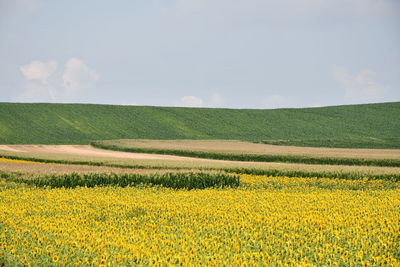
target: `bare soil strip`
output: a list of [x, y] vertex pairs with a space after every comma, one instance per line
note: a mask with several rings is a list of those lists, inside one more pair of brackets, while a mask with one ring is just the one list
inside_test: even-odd
[[0, 149], [5, 151], [12, 152], [25, 152], [22, 150], [17, 149], [15, 145], [0, 145]]

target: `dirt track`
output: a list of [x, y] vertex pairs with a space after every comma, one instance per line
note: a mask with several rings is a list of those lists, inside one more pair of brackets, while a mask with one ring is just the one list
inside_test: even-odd
[[72, 155], [92, 157], [106, 157], [111, 158], [134, 159], [142, 159], [165, 160], [169, 160], [204, 161], [208, 159], [204, 159], [169, 155], [150, 154], [142, 153], [121, 152], [115, 151], [98, 149], [88, 145], [0, 145], [0, 150], [11, 152], [17, 152], [22, 153], [26, 152], [33, 153], [52, 153], [57, 154]]

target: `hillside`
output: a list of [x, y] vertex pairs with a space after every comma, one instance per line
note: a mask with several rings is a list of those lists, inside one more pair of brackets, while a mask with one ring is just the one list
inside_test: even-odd
[[91, 104], [39, 104], [17, 103], [0, 103], [0, 143], [7, 144], [87, 144], [94, 140], [121, 139], [230, 139], [291, 145], [354, 147], [389, 148], [400, 148], [400, 102], [389, 103], [354, 105], [313, 108], [262, 110], [195, 108], [134, 106], [99, 105]]

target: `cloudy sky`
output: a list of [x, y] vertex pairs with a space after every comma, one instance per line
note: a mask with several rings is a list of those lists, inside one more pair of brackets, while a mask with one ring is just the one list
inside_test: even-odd
[[112, 1], [90, 0], [80, 1], [0, 0], [0, 102], [39, 102], [96, 103], [134, 105], [185, 106], [243, 108], [304, 107], [364, 103], [400, 101], [400, 1], [396, 0], [124, 0]]

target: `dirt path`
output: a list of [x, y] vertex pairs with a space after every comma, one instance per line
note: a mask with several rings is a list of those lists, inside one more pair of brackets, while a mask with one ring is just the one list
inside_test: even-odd
[[26, 152], [31, 153], [49, 153], [69, 155], [83, 156], [92, 157], [101, 157], [129, 159], [141, 159], [164, 160], [172, 160], [195, 161], [209, 161], [209, 159], [204, 159], [187, 157], [168, 155], [153, 154], [141, 153], [121, 152], [117, 151], [105, 150], [95, 148], [89, 145], [0, 145], [0, 150], [11, 152], [17, 152], [22, 153]]

